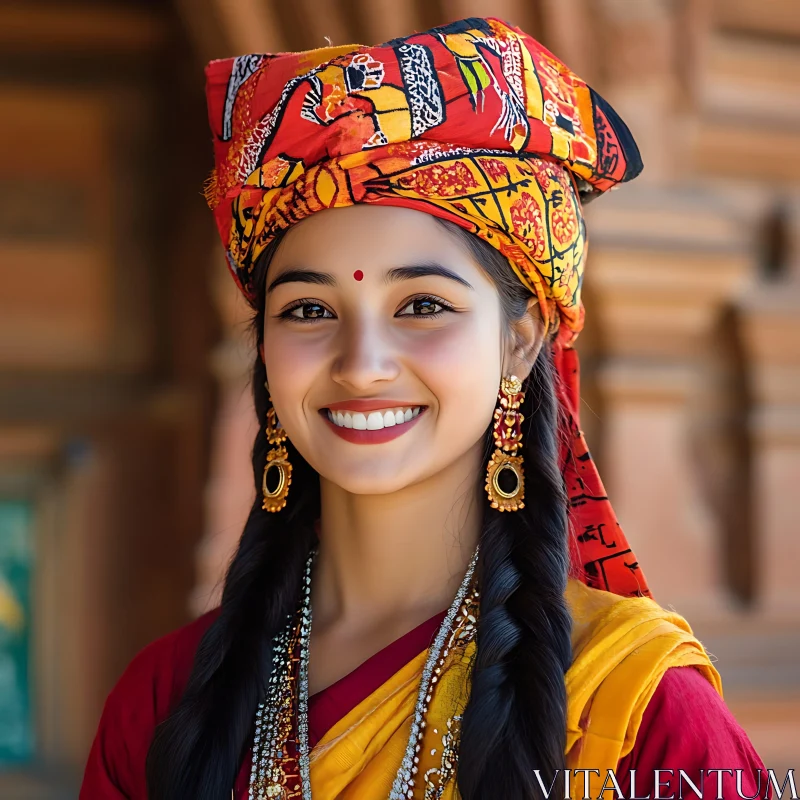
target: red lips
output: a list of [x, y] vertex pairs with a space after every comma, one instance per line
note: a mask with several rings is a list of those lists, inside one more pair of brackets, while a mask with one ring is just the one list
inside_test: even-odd
[[[424, 415], [426, 408], [422, 406], [419, 414], [407, 422], [397, 425], [377, 430], [362, 430], [340, 427], [331, 422], [328, 417], [326, 408], [320, 409], [320, 414], [329, 428], [341, 438], [349, 442], [359, 444], [378, 444], [390, 441], [401, 436], [413, 427]], [[340, 403], [326, 407], [332, 410], [341, 410], [366, 411], [384, 409], [393, 407], [387, 405], [385, 400], [378, 401], [363, 401], [374, 405], [369, 408], [360, 407], [350, 404], [357, 401], [348, 401], [348, 404]], [[410, 404], [398, 404], [406, 407]]]

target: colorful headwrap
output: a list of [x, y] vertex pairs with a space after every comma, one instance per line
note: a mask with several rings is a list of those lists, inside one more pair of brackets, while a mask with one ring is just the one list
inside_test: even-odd
[[587, 240], [580, 204], [641, 172], [639, 153], [628, 129], [607, 103], [545, 48], [523, 32], [497, 19], [472, 18], [372, 47], [349, 45], [297, 53], [250, 55], [211, 62], [206, 71], [210, 122], [214, 137], [216, 167], [206, 189], [234, 278], [246, 297], [253, 299], [252, 274], [254, 262], [279, 232], [319, 210], [368, 203], [406, 207], [430, 213], [460, 225], [502, 252], [522, 282], [536, 295], [548, 331], [554, 332], [554, 362], [560, 378], [558, 393], [565, 421], [562, 433], [562, 470], [569, 494], [574, 573], [591, 586], [626, 595], [649, 595], [645, 580], [613, 512], [579, 426], [579, 364], [573, 344], [585, 321], [581, 292]]

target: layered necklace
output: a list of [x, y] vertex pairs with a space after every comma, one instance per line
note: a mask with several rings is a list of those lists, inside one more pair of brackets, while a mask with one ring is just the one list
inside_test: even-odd
[[[306, 561], [299, 610], [287, 616], [286, 625], [273, 638], [271, 671], [264, 698], [257, 710], [248, 800], [311, 800], [309, 729], [308, 720], [308, 668], [312, 617], [311, 602], [311, 574], [316, 551]], [[479, 596], [473, 578], [478, 556], [476, 548], [453, 601], [431, 645], [423, 668], [405, 751], [387, 800], [406, 800], [413, 798], [418, 774], [419, 754], [426, 726], [425, 718], [442, 668], [454, 647], [463, 647], [475, 637]], [[454, 744], [448, 757], [450, 766], [445, 776], [435, 769], [439, 787], [452, 776], [457, 758]], [[433, 777], [425, 773], [426, 786], [432, 786]]]

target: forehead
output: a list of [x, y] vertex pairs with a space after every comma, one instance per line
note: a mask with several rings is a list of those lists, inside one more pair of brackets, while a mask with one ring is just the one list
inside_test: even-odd
[[478, 268], [466, 247], [430, 214], [406, 208], [363, 204], [317, 212], [291, 228], [284, 237], [273, 258], [271, 273], [285, 266], [324, 266], [330, 270], [345, 270], [352, 274], [357, 270], [367, 271], [432, 260], [465, 269]]

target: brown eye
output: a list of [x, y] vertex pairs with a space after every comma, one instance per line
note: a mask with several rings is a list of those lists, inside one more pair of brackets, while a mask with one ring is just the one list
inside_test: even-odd
[[319, 319], [332, 316], [329, 311], [319, 304], [315, 303], [307, 303], [291, 309], [290, 315], [296, 318], [307, 319]]
[[440, 314], [444, 311], [452, 310], [442, 302], [440, 302], [431, 297], [419, 297], [410, 301], [401, 311], [397, 316], [436, 316]]
[[419, 300], [415, 300], [413, 304], [414, 308], [414, 313], [423, 315], [436, 313], [442, 309], [441, 305], [429, 299], [423, 299]]

